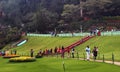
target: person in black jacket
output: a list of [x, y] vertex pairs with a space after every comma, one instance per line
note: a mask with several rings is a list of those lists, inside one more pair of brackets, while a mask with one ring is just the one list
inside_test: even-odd
[[98, 53], [98, 48], [96, 47], [94, 47], [93, 51], [92, 51], [94, 59], [95, 61]]
[[31, 57], [33, 57], [33, 53], [34, 53], [33, 49], [31, 49], [30, 54]]

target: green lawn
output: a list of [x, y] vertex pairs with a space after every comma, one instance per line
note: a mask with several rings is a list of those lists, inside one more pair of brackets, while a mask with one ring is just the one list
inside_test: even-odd
[[[98, 37], [95, 37], [86, 42], [79, 46], [75, 47], [76, 51], [77, 52], [78, 52], [80, 57], [83, 57], [83, 53], [85, 53], [85, 48], [88, 44], [90, 46], [91, 50], [92, 50], [94, 46], [98, 46], [99, 50], [98, 58], [101, 59], [102, 59], [103, 54], [105, 55], [105, 59], [110, 60], [112, 60], [112, 52], [115, 56], [115, 60], [118, 61], [120, 61], [120, 36], [102, 36]], [[14, 48], [12, 49], [17, 49], [18, 53], [22, 53], [28, 55], [30, 50], [30, 49], [34, 49], [35, 52], [37, 52], [41, 49], [45, 50], [46, 49], [55, 48], [56, 46], [58, 47], [63, 45], [64, 47], [68, 46], [73, 43], [81, 39], [83, 37], [28, 37], [28, 42], [25, 44], [19, 47]]]
[[96, 37], [91, 39], [83, 44], [77, 47], [76, 48], [76, 49], [80, 54], [83, 58], [83, 53], [85, 52], [85, 48], [88, 44], [90, 46], [91, 50], [95, 47], [93, 46], [97, 46], [99, 50], [99, 54], [98, 57], [102, 58], [103, 54], [105, 55], [105, 59], [107, 59], [111, 60], [112, 56], [112, 52], [115, 56], [115, 60], [116, 60], [120, 61], [120, 36], [99, 36], [101, 37]]
[[63, 67], [63, 60], [65, 64], [65, 72], [120, 72], [119, 66], [117, 66], [110, 64], [100, 63], [94, 62], [84, 61], [73, 59], [64, 59], [64, 60], [60, 58], [58, 58], [52, 57], [54, 58], [48, 57], [49, 58], [45, 57], [47, 58], [36, 59], [38, 60], [36, 62], [18, 63], [10, 63], [9, 64], [8, 59], [6, 59], [0, 58], [0, 72], [44, 72], [42, 71], [47, 72], [64, 72]]
[[[110, 64], [94, 62], [84, 61], [79, 60], [75, 59], [64, 59], [64, 60], [59, 57], [58, 58], [54, 57], [44, 57], [46, 58], [37, 59], [37, 61], [36, 62], [18, 63], [9, 63], [8, 59], [6, 59], [0, 58], [0, 72], [44, 72], [64, 72], [62, 63], [65, 62], [65, 72], [120, 72], [119, 66], [117, 66]], [[105, 59], [110, 60], [111, 60], [111, 56], [113, 52], [115, 55], [115, 59], [116, 61], [120, 61], [120, 42], [120, 36], [100, 36], [102, 37], [97, 37], [93, 38], [81, 45], [76, 47], [75, 48], [76, 54], [75, 52], [75, 57], [77, 57], [77, 52], [79, 53], [79, 57], [82, 57], [83, 59], [83, 53], [85, 53], [85, 48], [88, 44], [90, 46], [91, 50], [92, 50], [94, 46], [98, 46], [99, 50], [99, 54], [98, 58], [102, 59], [102, 57], [103, 53], [105, 55]], [[64, 45], [62, 46], [66, 46], [65, 47], [81, 39], [83, 37], [28, 37], [28, 42], [25, 44], [19, 47], [14, 48], [12, 49], [17, 49], [18, 53], [24, 53], [28, 54], [30, 50], [30, 49], [34, 49], [35, 52], [37, 52], [40, 50], [38, 49], [43, 49], [43, 50], [47, 48], [47, 49], [54, 48], [56, 46], [58, 47]]]
[[[16, 49], [18, 53], [28, 54], [30, 51], [30, 49], [34, 49], [35, 53], [37, 53], [40, 49], [45, 50], [45, 49], [49, 49], [53, 48], [54, 49], [57, 45], [57, 47], [61, 46], [59, 47], [64, 46], [64, 47], [68, 46], [73, 43], [81, 39], [83, 37], [26, 37], [28, 38], [28, 42], [24, 44], [21, 46], [14, 48], [11, 49]], [[4, 48], [4, 49], [9, 48], [9, 45]]]

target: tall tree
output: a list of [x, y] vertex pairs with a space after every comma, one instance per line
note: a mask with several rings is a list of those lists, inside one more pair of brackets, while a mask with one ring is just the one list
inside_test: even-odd
[[84, 3], [83, 8], [85, 11], [85, 15], [89, 15], [91, 17], [95, 19], [101, 17], [101, 13], [104, 9], [105, 11], [105, 7], [107, 4], [111, 4], [113, 2], [110, 0], [86, 0], [85, 5]]
[[[67, 24], [69, 29], [68, 30], [72, 30], [72, 29], [75, 29], [75, 28], [77, 25], [76, 24], [78, 24], [77, 22], [79, 22], [80, 20], [81, 19], [79, 11], [80, 11], [79, 5], [74, 5], [74, 4], [66, 4], [66, 5], [64, 5], [64, 10], [63, 10], [63, 13], [61, 14], [64, 22], [64, 24]], [[77, 29], [77, 28], [76, 29]]]

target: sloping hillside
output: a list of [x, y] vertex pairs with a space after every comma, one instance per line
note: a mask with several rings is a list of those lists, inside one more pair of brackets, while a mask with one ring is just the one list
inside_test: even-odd
[[102, 58], [103, 54], [105, 55], [105, 58], [110, 59], [111, 59], [112, 55], [112, 52], [115, 56], [115, 59], [118, 60], [120, 60], [120, 36], [102, 36], [98, 37], [95, 37], [91, 39], [83, 44], [77, 47], [76, 46], [76, 50], [81, 54], [82, 57], [84, 52], [85, 54], [85, 49], [87, 45], [89, 45], [91, 49], [91, 52], [95, 45], [96, 46], [97, 46], [99, 50], [99, 54], [98, 57], [101, 58]]
[[28, 42], [26, 43], [21, 46], [14, 48], [12, 49], [17, 49], [17, 51], [22, 52], [28, 52], [31, 50], [29, 49], [34, 49], [35, 52], [37, 52], [41, 49], [45, 50], [46, 49], [55, 48], [57, 45], [57, 47], [61, 46], [59, 47], [64, 46], [65, 47], [81, 39], [83, 37], [28, 37]]
[[[104, 58], [103, 57], [103, 53], [105, 55], [105, 59], [112, 60], [112, 52], [115, 56], [115, 60], [119, 60], [120, 62], [120, 36], [101, 36], [99, 37], [95, 37], [84, 43], [76, 47], [75, 48], [75, 52], [77, 52], [78, 52], [80, 57], [84, 57], [83, 54], [84, 52], [85, 54], [85, 49], [87, 45], [89, 45], [91, 49], [92, 52], [93, 47], [96, 46], [97, 46], [99, 50], [98, 57], [100, 59]], [[54, 49], [57, 45], [57, 47], [62, 46], [66, 47], [67, 46], [68, 46], [81, 39], [83, 37], [28, 37], [28, 42], [21, 46], [14, 48], [12, 49], [16, 49], [18, 53], [27, 53], [27, 55], [30, 51], [30, 49], [34, 49], [35, 52], [37, 52], [41, 49], [43, 50], [52, 48]], [[78, 56], [76, 55], [75, 55], [76, 57]], [[74, 53], [76, 54], [78, 53]]]

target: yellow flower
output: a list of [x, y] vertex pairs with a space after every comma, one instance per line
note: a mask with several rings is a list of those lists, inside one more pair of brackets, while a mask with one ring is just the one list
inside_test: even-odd
[[37, 60], [33, 57], [18, 57], [14, 58], [10, 58], [10, 60], [8, 61], [13, 62], [23, 62], [26, 61], [24, 62], [30, 61], [28, 62], [33, 61]]

